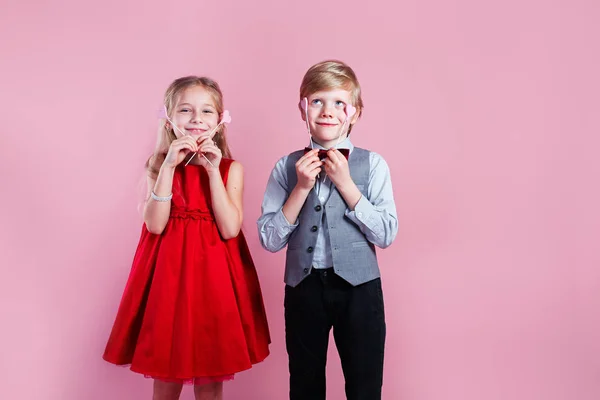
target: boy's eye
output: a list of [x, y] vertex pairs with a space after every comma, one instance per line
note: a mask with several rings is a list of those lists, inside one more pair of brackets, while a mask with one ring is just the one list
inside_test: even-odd
[[321, 105], [322, 103], [323, 102], [319, 99], [313, 99], [311, 103], [311, 104], [316, 105]]

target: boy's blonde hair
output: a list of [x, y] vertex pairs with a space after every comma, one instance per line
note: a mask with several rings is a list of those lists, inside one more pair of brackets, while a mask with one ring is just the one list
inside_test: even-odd
[[[350, 92], [353, 105], [357, 111], [357, 119], [361, 116], [364, 107], [361, 95], [361, 88], [355, 73], [348, 65], [343, 62], [336, 60], [327, 60], [316, 64], [309, 68], [302, 81], [300, 89], [300, 100], [307, 98], [312, 94], [323, 90], [340, 89], [346, 90]], [[351, 124], [347, 132], [350, 133], [352, 126]]]
[[[174, 80], [167, 89], [164, 96], [164, 104], [167, 110], [167, 115], [170, 115], [177, 102], [180, 95], [186, 90], [191, 87], [200, 86], [211, 93], [220, 120], [224, 111], [223, 100], [223, 94], [217, 82], [207, 77], [187, 76]], [[147, 161], [146, 166], [148, 173], [151, 177], [156, 178], [166, 155], [171, 144], [176, 138], [173, 128], [170, 123], [166, 123], [160, 134], [155, 152]], [[224, 158], [231, 158], [231, 152], [228, 146], [225, 135], [226, 131], [226, 127], [223, 123], [212, 138], [222, 153]]]

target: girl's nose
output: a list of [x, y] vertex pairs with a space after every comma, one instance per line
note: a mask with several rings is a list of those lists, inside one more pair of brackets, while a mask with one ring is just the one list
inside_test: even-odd
[[194, 112], [192, 116], [191, 122], [194, 123], [198, 123], [202, 122], [202, 119], [200, 117], [201, 114], [200, 113]]

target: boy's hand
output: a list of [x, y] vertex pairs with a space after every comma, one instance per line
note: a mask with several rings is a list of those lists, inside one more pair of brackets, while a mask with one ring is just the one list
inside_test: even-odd
[[297, 176], [297, 186], [303, 189], [309, 190], [312, 189], [316, 181], [316, 177], [321, 171], [321, 167], [323, 164], [318, 157], [318, 149], [314, 149], [303, 155], [295, 164]]
[[344, 155], [336, 149], [332, 148], [327, 153], [328, 156], [325, 160], [325, 170], [328, 176], [338, 189], [348, 188], [349, 185], [353, 185], [354, 183], [350, 175], [348, 162]]

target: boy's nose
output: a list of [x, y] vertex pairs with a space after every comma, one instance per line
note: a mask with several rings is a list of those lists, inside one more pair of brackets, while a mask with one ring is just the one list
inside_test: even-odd
[[332, 118], [333, 116], [333, 112], [331, 108], [326, 106], [324, 106], [321, 114], [322, 114], [323, 117]]

